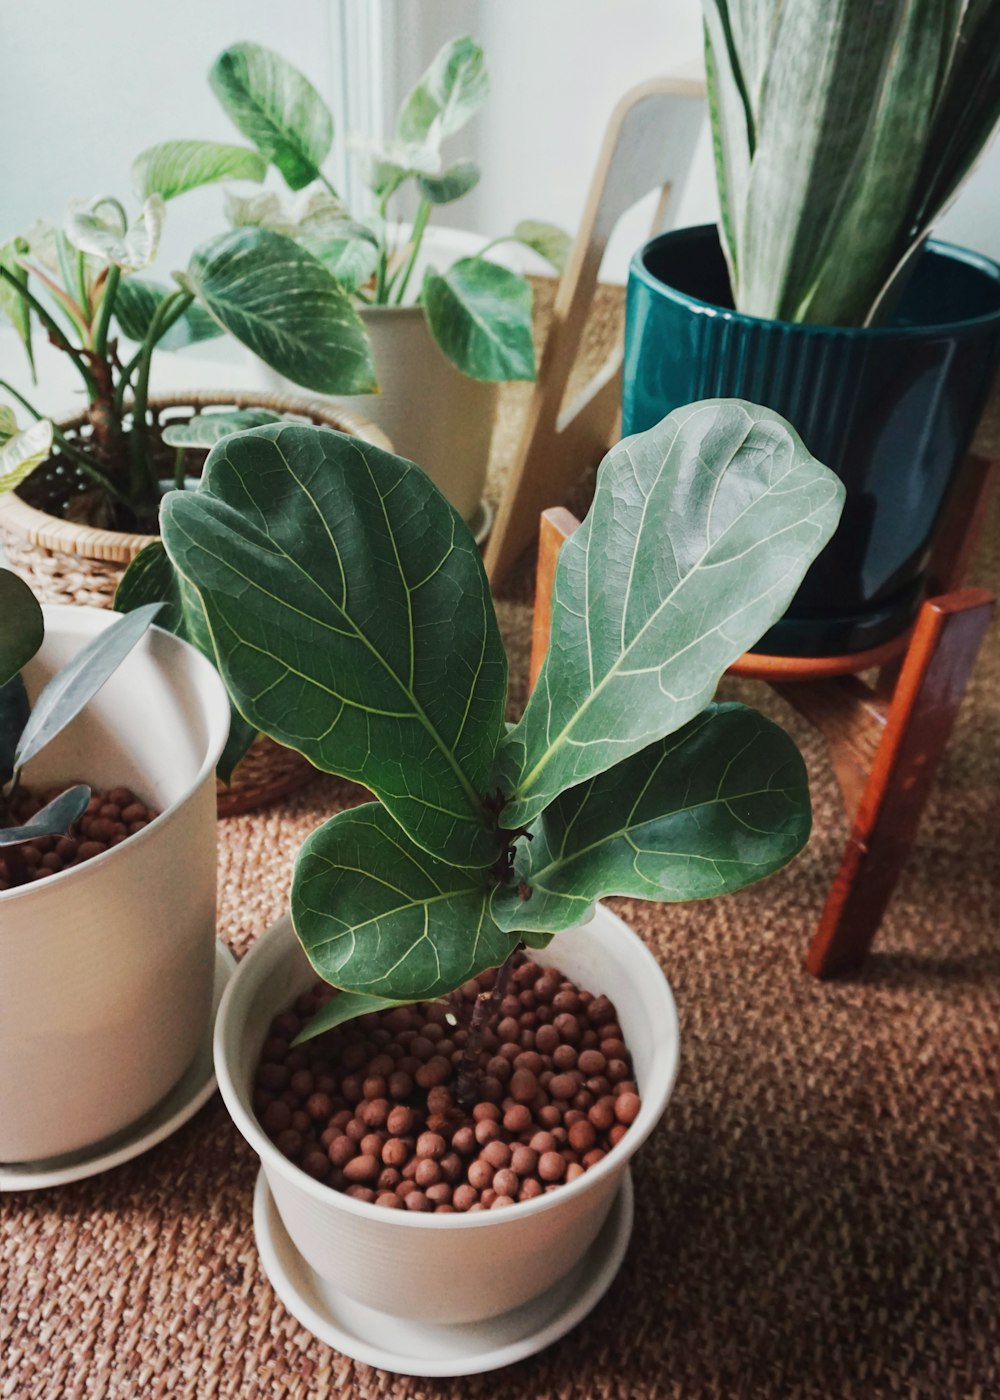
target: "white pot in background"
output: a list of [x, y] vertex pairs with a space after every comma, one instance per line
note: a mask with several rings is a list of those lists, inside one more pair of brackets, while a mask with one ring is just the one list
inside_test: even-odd
[[669, 1097], [677, 1071], [679, 1039], [676, 1011], [670, 988], [655, 959], [629, 927], [600, 905], [592, 922], [557, 936], [543, 955], [580, 984], [613, 1000], [634, 1064], [642, 1102], [640, 1114], [616, 1147], [582, 1176], [557, 1190], [504, 1211], [439, 1215], [391, 1211], [356, 1200], [313, 1180], [280, 1153], [257, 1123], [252, 1107], [253, 1075], [272, 1019], [316, 980], [286, 917], [277, 923], [243, 959], [223, 998], [215, 1029], [215, 1063], [220, 1090], [240, 1132], [259, 1155], [275, 1204], [292, 1242], [313, 1270], [355, 1301], [400, 1318], [453, 1323], [472, 1322], [499, 1315], [543, 1293], [572, 1269], [600, 1232], [629, 1160], [657, 1123]]
[[[229, 708], [224, 688], [212, 665], [188, 644], [154, 626], [78, 717], [25, 769], [25, 781], [31, 788], [78, 780], [96, 787], [127, 786], [162, 813], [144, 831], [79, 867], [0, 894], [0, 1162], [29, 1162], [77, 1151], [127, 1126], [151, 1109], [184, 1073], [203, 1035], [210, 1011], [214, 965], [216, 878], [215, 766], [228, 732]], [[32, 701], [47, 680], [117, 616], [105, 609], [46, 607], [44, 646], [23, 672]]]

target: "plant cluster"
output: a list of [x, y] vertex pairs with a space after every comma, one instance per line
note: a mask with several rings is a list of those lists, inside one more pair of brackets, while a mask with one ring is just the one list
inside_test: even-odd
[[803, 845], [809, 830], [808, 788], [801, 757], [784, 732], [748, 707], [711, 701], [722, 672], [779, 617], [838, 521], [844, 489], [776, 413], [736, 401], [709, 401], [676, 411], [654, 428], [612, 447], [601, 467], [592, 510], [561, 552], [553, 591], [550, 646], [537, 684], [517, 725], [505, 724], [507, 663], [479, 551], [461, 519], [419, 467], [355, 439], [325, 429], [277, 424], [230, 436], [212, 450], [198, 491], [168, 495], [161, 511], [162, 542], [179, 579], [173, 596], [184, 625], [203, 635], [243, 720], [331, 772], [360, 782], [380, 799], [338, 814], [307, 838], [297, 859], [290, 907], [296, 931], [318, 974], [343, 991], [319, 1014], [309, 1034], [370, 1010], [431, 998], [572, 926], [605, 894], [688, 901], [733, 891], [784, 864]]

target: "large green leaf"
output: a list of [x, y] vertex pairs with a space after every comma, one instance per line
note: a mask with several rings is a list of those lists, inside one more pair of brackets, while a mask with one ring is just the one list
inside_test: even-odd
[[[137, 343], [143, 342], [150, 329], [153, 316], [159, 305], [171, 292], [170, 288], [151, 279], [130, 276], [119, 283], [114, 304], [114, 314], [122, 333], [129, 339]], [[175, 350], [200, 341], [220, 336], [223, 332], [217, 322], [196, 302], [190, 305], [182, 315], [157, 342], [158, 349]]]
[[144, 202], [138, 221], [124, 230], [116, 207], [103, 198], [86, 201], [72, 201], [68, 209], [65, 222], [65, 236], [74, 248], [96, 258], [105, 260], [128, 272], [138, 271], [150, 264], [156, 256], [165, 216], [165, 206], [161, 195], [153, 193]]
[[348, 294], [313, 255], [286, 236], [261, 228], [235, 228], [195, 250], [184, 281], [216, 320], [269, 365], [299, 385], [324, 393], [350, 394], [372, 392], [376, 389], [375, 371], [367, 335]]
[[53, 438], [53, 424], [48, 420], [42, 419], [9, 437], [0, 438], [0, 494], [15, 489], [39, 466], [50, 457]]
[[481, 258], [466, 258], [454, 263], [448, 271], [440, 275], [429, 268], [425, 274], [421, 298], [432, 335], [443, 353], [461, 372], [474, 379], [486, 381], [533, 380], [536, 372], [532, 333], [532, 292], [527, 280], [505, 268]]
[[214, 63], [210, 76], [211, 87], [235, 125], [281, 173], [290, 188], [297, 191], [316, 180], [333, 143], [333, 122], [328, 108], [307, 78], [273, 50], [251, 43], [240, 43], [225, 50]]
[[478, 184], [480, 177], [479, 167], [472, 160], [461, 160], [437, 175], [423, 175], [418, 178], [419, 187], [422, 195], [433, 204], [441, 205], [456, 201], [468, 193]]
[[[157, 619], [158, 625], [195, 646], [213, 665], [217, 663], [203, 608], [196, 592], [175, 570], [160, 540], [155, 540], [141, 550], [128, 567], [116, 590], [115, 606], [121, 613], [130, 613], [154, 603], [162, 604]], [[230, 702], [230, 723], [227, 741], [217, 765], [217, 775], [225, 783], [229, 782], [236, 765], [247, 752], [257, 732]]]
[[17, 827], [0, 827], [0, 848], [26, 843], [42, 837], [66, 833], [72, 825], [83, 813], [91, 797], [91, 789], [85, 785], [77, 785], [68, 789], [43, 807], [25, 823]]
[[361, 782], [379, 796], [419, 846], [457, 865], [490, 864], [497, 851], [482, 804], [503, 722], [507, 665], [479, 552], [463, 521], [418, 467], [357, 439], [311, 426], [259, 428], [221, 442], [209, 455], [200, 492], [168, 495], [160, 518], [164, 541], [175, 565], [201, 595], [222, 675], [239, 709], [259, 730], [304, 754], [318, 767]]
[[267, 162], [258, 151], [234, 145], [200, 140], [174, 140], [145, 149], [132, 164], [132, 182], [138, 197], [144, 199], [155, 192], [166, 200], [197, 187], [229, 179], [241, 179], [259, 183], [265, 178]]
[[347, 990], [404, 1002], [440, 996], [482, 971], [506, 960], [520, 937], [500, 930], [489, 915], [489, 889], [483, 871], [448, 865], [410, 843], [382, 805], [370, 803], [338, 814], [308, 837], [298, 856], [293, 879], [291, 909], [294, 926], [313, 967], [327, 982]]
[[445, 44], [402, 105], [397, 121], [397, 135], [402, 142], [437, 148], [445, 138], [460, 130], [482, 105], [489, 93], [489, 81], [482, 49], [468, 36], [461, 36]]
[[13, 764], [20, 770], [66, 727], [101, 688], [147, 632], [161, 605], [155, 603], [120, 618], [100, 632], [75, 655], [73, 659], [51, 678], [37, 698], [16, 750]]
[[505, 738], [501, 768], [503, 791], [514, 794], [503, 815], [504, 826], [517, 827], [535, 818], [561, 791], [599, 773], [686, 723], [709, 703], [720, 675], [784, 613], [809, 564], [834, 532], [845, 492], [835, 475], [813, 458], [781, 416], [736, 400], [712, 400], [678, 409], [649, 431], [623, 440], [609, 452], [599, 471], [595, 500], [586, 520], [561, 549], [553, 592], [550, 646], [538, 680], [519, 725]]
[[0, 568], [0, 674], [0, 687], [5, 686], [38, 651], [44, 636], [44, 623], [41, 608], [28, 584], [8, 569]]
[[808, 784], [804, 764], [792, 740], [776, 725], [741, 704], [712, 705], [677, 732], [556, 798], [532, 826], [530, 843], [519, 845], [512, 883], [497, 887], [490, 907], [499, 926], [513, 930], [557, 932], [577, 922], [594, 900], [611, 894], [674, 902], [707, 898], [731, 892], [765, 876], [788, 862], [806, 842], [810, 827]]
[[30, 703], [21, 674], [16, 674], [4, 685], [0, 686], [0, 787], [4, 786], [11, 778], [14, 768], [14, 757], [19, 739], [30, 714]]

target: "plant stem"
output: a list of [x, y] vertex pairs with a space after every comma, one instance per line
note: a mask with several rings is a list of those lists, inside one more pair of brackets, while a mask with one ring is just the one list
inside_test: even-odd
[[146, 418], [150, 369], [153, 351], [158, 341], [186, 310], [194, 299], [192, 293], [177, 291], [160, 302], [154, 313], [140, 352], [138, 371], [132, 406], [132, 427], [130, 436], [131, 480], [131, 495], [134, 505], [144, 500], [154, 505], [156, 497], [156, 478], [147, 454], [148, 427]]
[[114, 394], [114, 404], [116, 409], [120, 414], [123, 408], [125, 395], [131, 385], [131, 379], [141, 360], [143, 351], [141, 346], [121, 370]]
[[102, 359], [106, 359], [107, 349], [108, 331], [121, 274], [118, 266], [112, 265], [109, 271], [98, 313], [93, 340], [94, 353]]
[[176, 489], [183, 490], [185, 485], [186, 475], [184, 463], [186, 454], [185, 448], [181, 446], [176, 449], [174, 472], [174, 484]]
[[420, 247], [432, 208], [431, 202], [426, 199], [421, 199], [414, 222], [410, 240], [411, 250], [403, 270], [398, 292], [395, 298], [395, 305], [401, 305], [419, 252]]
[[48, 331], [57, 347], [69, 354], [85, 382], [90, 399], [97, 397], [98, 391], [96, 382], [91, 372], [77, 349], [71, 345], [63, 330], [37, 298], [2, 266], [0, 266], [0, 280], [5, 280], [34, 311]]
[[85, 321], [89, 324], [92, 320], [93, 312], [86, 284], [86, 258], [84, 253], [78, 249], [76, 260], [77, 293], [79, 304], [84, 316]]
[[474, 1106], [478, 1099], [482, 1071], [480, 1062], [484, 1033], [489, 1029], [506, 994], [513, 968], [513, 958], [521, 945], [517, 946], [498, 969], [492, 989], [488, 992], [480, 994], [475, 1003], [468, 1031], [468, 1035], [456, 1079], [456, 1096], [460, 1104], [468, 1108]]

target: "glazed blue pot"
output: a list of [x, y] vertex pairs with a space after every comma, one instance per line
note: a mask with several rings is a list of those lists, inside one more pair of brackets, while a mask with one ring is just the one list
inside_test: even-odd
[[727, 270], [715, 225], [673, 231], [651, 241], [633, 259], [628, 283], [623, 396], [623, 434], [646, 430], [676, 407], [705, 398], [737, 397], [775, 409], [793, 425], [810, 451], [842, 477], [848, 496], [838, 532], [811, 568], [787, 615], [757, 643], [760, 652], [788, 655], [836, 655], [878, 645], [910, 625], [923, 597], [931, 540], [956, 471], [970, 445], [1000, 354], [1000, 267], [983, 256], [931, 241], [921, 254], [891, 324], [874, 328], [843, 328], [769, 321], [733, 311]]

